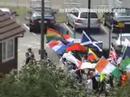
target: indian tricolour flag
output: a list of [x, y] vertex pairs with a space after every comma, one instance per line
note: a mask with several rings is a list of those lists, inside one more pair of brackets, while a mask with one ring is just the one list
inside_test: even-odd
[[121, 73], [117, 67], [110, 63], [107, 59], [103, 58], [101, 58], [97, 64], [96, 69], [97, 72], [100, 73], [110, 74], [110, 73], [116, 77], [117, 78], [119, 78], [121, 74]]

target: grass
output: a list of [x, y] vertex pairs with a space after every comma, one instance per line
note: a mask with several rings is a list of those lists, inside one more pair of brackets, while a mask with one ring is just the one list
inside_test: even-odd
[[30, 2], [32, 0], [0, 0], [0, 2], [16, 2], [14, 3], [18, 2], [23, 3]]
[[25, 16], [29, 10], [30, 9], [28, 9], [25, 7], [10, 7], [10, 9], [13, 9], [11, 10], [16, 11], [16, 13], [20, 16]]
[[60, 13], [56, 14], [56, 19], [57, 23], [62, 23], [66, 22], [66, 14], [64, 13]]

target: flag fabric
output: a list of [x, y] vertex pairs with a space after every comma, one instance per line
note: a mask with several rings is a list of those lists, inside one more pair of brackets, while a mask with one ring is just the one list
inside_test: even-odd
[[116, 78], [120, 78], [121, 74], [121, 73], [117, 67], [110, 63], [107, 59], [103, 58], [101, 58], [97, 64], [96, 69], [97, 72], [100, 73], [110, 74], [110, 73], [116, 77]]
[[83, 53], [86, 53], [87, 52], [87, 48], [79, 43], [74, 43], [73, 45], [69, 46], [66, 50], [67, 52], [71, 51], [75, 51]]
[[130, 59], [128, 59], [130, 58], [123, 60], [121, 64], [121, 69], [124, 71], [126, 71], [130, 69]]
[[111, 46], [111, 51], [110, 49], [109, 57], [113, 60], [117, 60], [117, 54], [113, 46]]
[[73, 42], [75, 40], [68, 34], [64, 34], [63, 37], [67, 42]]
[[79, 60], [74, 56], [73, 56], [71, 52], [67, 52], [69, 53], [64, 53], [62, 57], [63, 58], [64, 58], [68, 61], [72, 62], [73, 63], [78, 67], [76, 68], [80, 68], [80, 67], [82, 63], [80, 60]]
[[82, 45], [87, 45], [87, 46], [95, 49], [101, 52], [102, 52], [102, 47], [101, 47], [102, 45], [102, 41], [98, 41], [94, 40], [91, 36], [87, 35], [85, 31], [83, 31], [83, 33], [81, 41]]
[[47, 42], [50, 42], [52, 40], [59, 40], [63, 38], [61, 34], [61, 33], [56, 30], [52, 28], [48, 28], [47, 31], [47, 36], [46, 34]]
[[53, 40], [52, 42], [51, 40], [48, 44], [48, 48], [49, 47], [53, 50], [59, 55], [63, 55], [65, 53], [67, 46], [65, 45], [60, 41]]
[[90, 69], [94, 69], [95, 68], [97, 64], [96, 63], [84, 62], [83, 62], [79, 68], [80, 69], [87, 69], [85, 68]]
[[114, 64], [117, 64], [117, 61], [118, 57], [116, 51], [112, 45], [111, 44], [111, 48], [109, 54], [109, 61]]
[[93, 55], [96, 60], [99, 59], [97, 55], [93, 52], [93, 50], [89, 48], [88, 51], [88, 55], [91, 54]]

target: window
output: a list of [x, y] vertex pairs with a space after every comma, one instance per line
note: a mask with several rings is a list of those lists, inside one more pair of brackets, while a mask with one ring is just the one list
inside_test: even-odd
[[73, 16], [74, 14], [77, 18], [78, 16], [78, 12], [73, 12]]
[[14, 49], [15, 49], [14, 46], [15, 48], [14, 43], [14, 39], [7, 39], [9, 40], [2, 41], [2, 62], [5, 62], [14, 58], [14, 52], [15, 54]]
[[77, 17], [78, 17], [79, 13], [77, 10], [72, 10], [71, 14], [72, 14]]
[[[88, 12], [82, 12], [80, 16], [80, 18], [88, 18]], [[90, 13], [90, 17], [93, 18], [97, 18], [97, 14], [95, 13]]]

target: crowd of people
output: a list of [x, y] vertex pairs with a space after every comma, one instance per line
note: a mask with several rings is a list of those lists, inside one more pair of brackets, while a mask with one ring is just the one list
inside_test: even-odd
[[[126, 86], [128, 81], [128, 77], [126, 71], [121, 71], [122, 75], [121, 76], [119, 80], [118, 78], [118, 80], [114, 78], [114, 76], [110, 73], [109, 75], [104, 73], [100, 73], [100, 74], [94, 69], [96, 68], [90, 69], [80, 69], [76, 66], [77, 65], [67, 60], [65, 59], [67, 58], [62, 58], [62, 61], [64, 65], [67, 69], [67, 71], [71, 76], [72, 77], [77, 80], [77, 82], [84, 85], [85, 86], [88, 93], [96, 94], [100, 95], [104, 93], [106, 96], [109, 95], [110, 90], [112, 90], [116, 88], [117, 87], [121, 87]], [[96, 58], [92, 55], [88, 56], [89, 55], [86, 55], [79, 59], [83, 61], [82, 62], [86, 60], [92, 63], [97, 62]], [[79, 56], [77, 57], [76, 55], [77, 59]]]
[[[126, 71], [121, 71], [122, 75], [121, 75], [119, 80], [116, 80], [112, 74], [110, 73], [111, 74], [100, 73], [100, 74], [94, 69], [96, 68], [91, 69], [87, 68], [88, 69], [79, 69], [74, 63], [67, 60], [65, 59], [67, 58], [62, 58], [62, 62], [65, 66], [67, 69], [67, 71], [71, 76], [72, 77], [80, 84], [84, 85], [86, 89], [87, 93], [96, 94], [101, 95], [103, 92], [106, 96], [109, 95], [110, 90], [112, 90], [117, 87], [120, 86], [118, 87], [123, 87], [127, 85], [128, 81], [128, 77]], [[77, 52], [73, 52], [73, 54], [75, 57], [83, 62], [86, 61], [93, 63], [97, 63], [98, 61], [96, 57], [92, 54], [86, 54], [81, 57]], [[28, 63], [33, 62], [34, 59], [35, 61], [35, 56], [31, 48], [28, 48], [26, 54], [25, 53], [26, 59], [25, 65], [26, 64], [30, 64]], [[47, 57], [47, 52], [46, 55]]]

